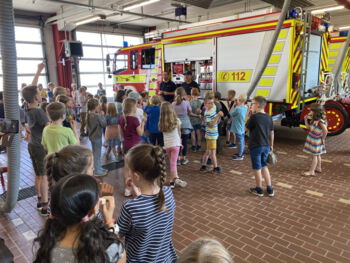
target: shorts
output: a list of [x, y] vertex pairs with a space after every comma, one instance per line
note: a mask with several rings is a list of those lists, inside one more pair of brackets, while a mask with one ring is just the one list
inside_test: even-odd
[[121, 144], [121, 143], [120, 139], [116, 138], [115, 139], [111, 139], [107, 141], [107, 145], [111, 147], [120, 146]]
[[253, 170], [259, 170], [267, 166], [268, 156], [270, 151], [270, 147], [268, 146], [259, 146], [251, 149], [250, 150], [250, 154], [252, 165]]
[[46, 152], [43, 146], [41, 145], [36, 145], [29, 143], [28, 146], [28, 150], [30, 157], [32, 161], [33, 166], [36, 176], [44, 176], [45, 174], [44, 160], [46, 156]]
[[200, 124], [197, 124], [193, 125], [193, 127], [194, 131], [201, 130], [202, 129], [202, 125]]
[[209, 140], [207, 139], [206, 141], [207, 149], [212, 150], [216, 149], [217, 147], [217, 140]]

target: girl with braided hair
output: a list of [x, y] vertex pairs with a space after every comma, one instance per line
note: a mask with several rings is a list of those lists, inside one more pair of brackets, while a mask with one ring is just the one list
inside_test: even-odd
[[177, 258], [172, 239], [173, 223], [174, 225], [175, 201], [172, 192], [169, 188], [163, 186], [166, 175], [166, 166], [164, 153], [161, 147], [152, 145], [140, 144], [130, 149], [125, 159], [125, 167], [127, 172], [132, 179], [129, 183], [129, 186], [139, 188], [141, 194], [134, 199], [125, 201], [122, 206], [119, 219], [117, 221], [120, 236], [125, 237], [125, 246], [127, 253], [127, 262], [142, 262], [165, 263], [171, 263], [175, 262]]

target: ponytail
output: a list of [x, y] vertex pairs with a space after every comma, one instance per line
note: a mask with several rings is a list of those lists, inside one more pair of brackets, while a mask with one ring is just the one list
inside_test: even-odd
[[160, 174], [159, 181], [160, 191], [159, 191], [157, 200], [158, 202], [158, 207], [159, 211], [164, 211], [166, 210], [165, 203], [165, 198], [163, 188], [164, 182], [165, 184], [166, 172], [166, 167], [165, 156], [162, 148], [158, 146], [157, 146], [153, 148], [153, 152], [155, 156], [156, 164], [155, 164], [158, 168]]

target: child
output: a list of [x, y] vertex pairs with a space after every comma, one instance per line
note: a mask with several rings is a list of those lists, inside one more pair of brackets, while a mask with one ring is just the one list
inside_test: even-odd
[[118, 115], [117, 110], [114, 103], [108, 103], [107, 107], [106, 122], [107, 125], [105, 135], [105, 142], [106, 140], [108, 146], [106, 156], [108, 160], [109, 158], [110, 152], [112, 151], [117, 161], [118, 159], [119, 161], [116, 146], [120, 145], [120, 128], [118, 124], [119, 122], [120, 115]]
[[315, 176], [315, 173], [322, 173], [321, 166], [321, 154], [326, 153], [325, 144], [325, 140], [328, 132], [326, 123], [324, 110], [321, 104], [313, 103], [310, 107], [311, 112], [304, 117], [306, 127], [309, 131], [303, 151], [307, 153], [312, 155], [312, 162], [309, 171], [303, 173], [302, 176]]
[[[144, 132], [144, 127], [146, 118], [140, 123], [139, 119], [136, 116], [136, 109], [137, 109], [135, 100], [131, 98], [126, 98], [123, 103], [123, 114], [120, 118], [119, 125], [120, 125], [121, 135], [124, 139], [123, 146], [124, 152], [125, 154], [134, 146], [141, 143], [141, 137]], [[124, 196], [128, 197], [131, 196], [131, 189], [126, 184]], [[128, 179], [126, 175], [126, 179]]]
[[[113, 233], [115, 228], [113, 217], [115, 206], [114, 196], [105, 196], [100, 199], [99, 196], [100, 189], [96, 180], [90, 176], [86, 175], [71, 175], [60, 180], [53, 190], [51, 198], [51, 206], [52, 216], [46, 222], [44, 227], [35, 241], [39, 244], [39, 248], [34, 259], [34, 263], [40, 263], [49, 262], [53, 263], [66, 262], [122, 262], [125, 258], [123, 246], [116, 233]], [[100, 206], [106, 223], [96, 216]], [[105, 200], [103, 204], [101, 200]]]
[[181, 132], [181, 122], [178, 118], [171, 104], [165, 101], [161, 104], [159, 126], [159, 131], [163, 132], [164, 140], [164, 148], [166, 151], [170, 164], [170, 187], [175, 189], [175, 184], [185, 188], [188, 184], [184, 181], [180, 180], [177, 171], [177, 161], [179, 153], [181, 146], [181, 138], [180, 140]]
[[86, 126], [87, 108], [88, 95], [87, 94], [87, 88], [84, 86], [82, 86], [79, 90], [79, 94], [80, 92], [78, 99], [80, 107], [80, 120], [81, 124], [80, 131], [80, 137], [87, 136], [87, 135], [85, 131]]
[[135, 199], [125, 201], [122, 206], [120, 216], [117, 222], [120, 229], [119, 233], [121, 237], [125, 237], [125, 246], [127, 255], [127, 262], [145, 262], [162, 263], [167, 262], [171, 263], [175, 262], [177, 258], [172, 239], [173, 223], [174, 225], [175, 201], [172, 192], [169, 188], [163, 186], [166, 175], [166, 170], [165, 157], [162, 148], [157, 146], [142, 144], [131, 149], [126, 156], [125, 163], [126, 167], [129, 172], [132, 179], [130, 183], [132, 186], [139, 187], [141, 194]]
[[256, 184], [256, 188], [250, 188], [250, 192], [255, 195], [260, 196], [265, 196], [262, 187], [262, 176], [264, 176], [264, 179], [267, 186], [267, 192], [270, 197], [274, 197], [274, 190], [271, 183], [271, 178], [267, 164], [268, 157], [270, 150], [273, 151], [274, 137], [274, 127], [272, 119], [269, 115], [265, 113], [264, 109], [267, 103], [265, 98], [261, 96], [255, 96], [252, 102], [251, 110], [253, 114], [251, 116], [247, 122], [246, 127], [249, 131], [249, 148], [252, 165], [254, 171]]
[[42, 84], [38, 84], [38, 87], [40, 94], [41, 92], [42, 102], [45, 98], [46, 100], [47, 94], [47, 93], [45, 89], [44, 89]]
[[[230, 118], [227, 122], [226, 131], [226, 142], [227, 148], [232, 149], [237, 147], [236, 144], [236, 139], [235, 134], [232, 134], [233, 138], [233, 143], [229, 142], [231, 141], [231, 134], [230, 129], [231, 125], [231, 121]], [[227, 95], [228, 107], [228, 111], [230, 112], [234, 109], [236, 102], [235, 98], [236, 92], [235, 90], [228, 90]]]
[[66, 108], [66, 117], [64, 121], [63, 122], [63, 126], [68, 128], [72, 128], [71, 125], [71, 121], [75, 120], [73, 113], [73, 109], [74, 105], [72, 98], [69, 97], [65, 95], [58, 95], [56, 99], [57, 102], [60, 102], [64, 104]]
[[161, 101], [159, 97], [160, 96], [155, 95], [151, 97], [151, 105], [147, 106], [146, 107], [144, 111], [147, 115], [147, 122], [146, 126], [149, 133], [149, 137], [151, 144], [155, 145], [164, 146], [163, 134], [159, 131], [158, 126], [159, 121], [160, 117], [160, 107]]
[[70, 145], [63, 148], [58, 152], [53, 153], [46, 156], [45, 161], [45, 167], [48, 178], [51, 193], [54, 185], [62, 178], [67, 176], [71, 174], [86, 174], [92, 176], [94, 175], [93, 155], [91, 151], [87, 148], [83, 146], [77, 145]]
[[27, 105], [25, 112], [28, 127], [26, 127], [26, 132], [30, 137], [28, 145], [28, 151], [32, 162], [36, 177], [35, 178], [35, 186], [38, 198], [37, 207], [42, 216], [48, 216], [50, 213], [48, 203], [48, 189], [47, 176], [45, 175], [44, 160], [46, 153], [44, 148], [41, 143], [44, 128], [49, 122], [46, 114], [39, 106], [42, 100], [40, 92], [36, 86], [38, 77], [45, 66], [42, 62], [38, 67], [36, 74], [32, 83], [32, 85], [24, 87], [22, 90], [22, 95]]
[[142, 93], [140, 94], [142, 99], [142, 106], [144, 109], [147, 105], [148, 107], [149, 101], [149, 92], [145, 91], [144, 92], [140, 92]]
[[247, 108], [245, 105], [246, 97], [243, 93], [238, 96], [237, 102], [237, 106], [230, 112], [231, 119], [232, 117], [233, 119], [231, 123], [231, 127], [230, 132], [235, 135], [236, 139], [238, 143], [238, 151], [237, 153], [233, 155], [232, 160], [243, 160], [244, 156], [244, 149], [245, 145], [244, 141], [245, 135], [245, 120], [247, 113]]
[[125, 90], [118, 90], [116, 96], [115, 100], [115, 104], [117, 109], [118, 114], [122, 113], [123, 112], [122, 107], [123, 100], [127, 97], [126, 96]]
[[60, 95], [67, 95], [67, 90], [63, 87], [58, 86], [60, 87], [55, 87], [53, 91], [53, 101], [57, 101], [57, 97]]
[[[103, 114], [106, 114], [107, 110], [107, 97], [105, 96], [101, 96], [99, 100], [100, 109]], [[108, 147], [107, 141], [106, 138], [104, 139], [104, 143], [103, 145], [104, 147]], [[103, 128], [103, 133], [104, 137], [105, 137], [106, 129], [107, 128]]]
[[48, 84], [48, 92], [47, 94], [49, 99], [49, 103], [53, 102], [54, 100], [54, 96], [53, 92], [55, 88], [56, 87], [54, 83], [50, 82]]
[[71, 121], [71, 125], [72, 129], [63, 126], [62, 124], [66, 117], [66, 110], [64, 104], [60, 102], [53, 102], [48, 105], [47, 110], [48, 115], [51, 121], [50, 125], [44, 128], [42, 139], [42, 144], [49, 154], [60, 151], [64, 147], [68, 145], [77, 144], [79, 141], [79, 136], [77, 133], [77, 129], [75, 121]]
[[184, 88], [181, 87], [176, 89], [175, 94], [175, 100], [172, 104], [177, 115], [181, 122], [181, 136], [183, 149], [180, 152], [180, 158], [177, 164], [186, 165], [189, 161], [186, 157], [187, 155], [188, 141], [190, 134], [193, 129], [189, 117], [190, 115], [197, 116], [199, 115], [196, 115], [192, 114], [190, 103], [184, 99], [188, 96], [187, 95]]
[[94, 156], [94, 162], [95, 176], [98, 177], [107, 176], [108, 171], [102, 168], [101, 163], [102, 134], [103, 130], [106, 126], [106, 121], [104, 117], [100, 115], [100, 108], [97, 99], [90, 99], [87, 104], [88, 108], [87, 124], [87, 128], [89, 139], [91, 143]]
[[216, 105], [215, 105], [213, 92], [208, 92], [205, 96], [205, 103], [204, 101], [205, 107], [204, 117], [205, 125], [205, 135], [207, 148], [202, 159], [202, 166], [200, 169], [201, 172], [207, 172], [208, 170], [206, 165], [209, 157], [214, 165], [213, 172], [216, 173], [220, 173], [221, 169], [217, 163], [216, 153], [217, 141], [219, 135], [218, 132], [218, 123], [223, 115], [223, 112], [221, 111], [217, 113]]
[[192, 113], [197, 114], [199, 115], [197, 116], [190, 116], [190, 120], [193, 127], [193, 131], [191, 133], [191, 139], [192, 145], [191, 150], [194, 152], [199, 151], [201, 148], [202, 134], [201, 130], [202, 128], [201, 112], [201, 104], [202, 106], [201, 100], [200, 102], [198, 98], [200, 94], [200, 93], [198, 88], [192, 88], [191, 91], [191, 99], [190, 104]]
[[176, 262], [177, 263], [234, 263], [230, 255], [223, 245], [219, 242], [213, 239], [205, 238], [200, 238], [192, 243], [184, 250], [182, 254]]

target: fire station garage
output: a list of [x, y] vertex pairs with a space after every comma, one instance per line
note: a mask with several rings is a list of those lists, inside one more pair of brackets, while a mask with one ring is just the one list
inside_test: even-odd
[[31, 0], [0, 0], [0, 263], [126, 263], [244, 263], [350, 263], [350, 117], [350, 0]]

